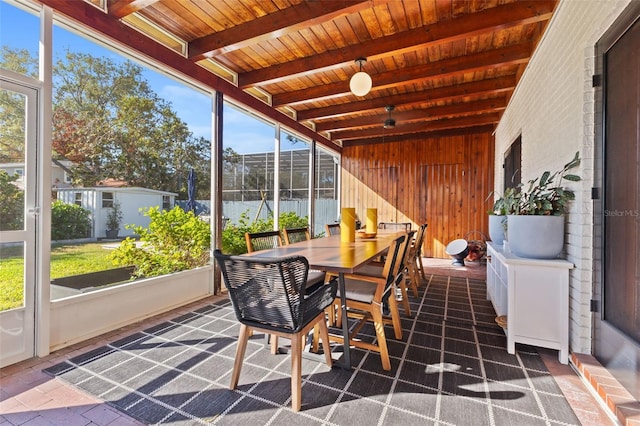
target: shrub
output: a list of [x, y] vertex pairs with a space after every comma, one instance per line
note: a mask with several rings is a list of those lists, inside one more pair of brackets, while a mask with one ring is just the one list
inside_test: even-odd
[[249, 222], [248, 214], [246, 212], [241, 214], [238, 224], [234, 224], [230, 222], [226, 225], [222, 232], [222, 251], [227, 254], [239, 254], [246, 253], [247, 249], [244, 235], [247, 232], [258, 232]]
[[[248, 215], [246, 212], [241, 214], [238, 224], [228, 223], [222, 233], [222, 251], [227, 254], [239, 254], [246, 253], [247, 249], [244, 235], [247, 231], [251, 233], [256, 232], [268, 231], [273, 229], [273, 217], [271, 214], [266, 220], [260, 219], [250, 224]], [[308, 218], [299, 216], [293, 212], [280, 213], [279, 224], [279, 229], [290, 228], [296, 228], [308, 226]]]
[[121, 223], [123, 219], [123, 213], [120, 205], [118, 201], [114, 201], [112, 207], [109, 211], [107, 216], [106, 225], [106, 230], [119, 230]]
[[186, 212], [181, 208], [177, 206], [171, 210], [167, 211], [154, 207], [143, 210], [143, 214], [150, 217], [149, 228], [132, 225], [126, 225], [126, 229], [132, 229], [134, 233], [140, 236], [140, 245], [131, 237], [126, 238], [112, 254], [112, 259], [115, 265], [122, 266], [135, 265], [133, 276], [137, 278], [157, 276], [194, 268], [205, 265], [209, 262], [210, 254], [210, 233], [209, 224], [194, 215], [192, 211]]
[[68, 204], [56, 199], [52, 204], [52, 211], [51, 236], [52, 240], [63, 240], [83, 238], [89, 237], [92, 225], [91, 220], [91, 211], [74, 204]]
[[18, 178], [18, 175], [9, 176], [5, 170], [0, 170], [0, 230], [2, 231], [23, 229], [24, 225], [23, 221], [24, 213], [24, 191], [18, 188], [14, 183]]
[[[303, 217], [298, 216], [295, 212], [286, 212], [280, 214], [279, 221], [279, 229], [284, 229], [297, 228], [304, 227], [309, 225], [307, 216]], [[272, 216], [269, 216], [269, 219], [266, 221], [268, 225], [268, 229], [273, 229], [273, 220]]]

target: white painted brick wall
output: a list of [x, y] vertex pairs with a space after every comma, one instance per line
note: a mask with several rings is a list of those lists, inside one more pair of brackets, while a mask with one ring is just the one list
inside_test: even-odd
[[595, 43], [620, 14], [630, 0], [561, 0], [559, 5], [497, 128], [495, 135], [496, 159], [495, 173], [496, 191], [502, 192], [503, 171], [501, 161], [507, 149], [517, 136], [522, 135], [522, 181], [526, 182], [538, 176], [545, 170], [560, 170], [579, 150], [582, 161], [579, 173], [584, 180], [572, 186], [577, 194], [567, 219], [567, 235], [565, 248], [567, 259], [575, 265], [570, 277], [570, 343], [572, 352], [591, 353], [591, 317], [589, 302], [592, 296], [593, 276], [593, 216], [590, 190], [593, 185], [594, 155], [594, 92], [591, 86], [595, 57]]

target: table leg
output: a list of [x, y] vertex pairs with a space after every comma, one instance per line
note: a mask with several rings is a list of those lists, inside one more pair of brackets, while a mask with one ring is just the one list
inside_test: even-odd
[[338, 278], [338, 283], [340, 291], [340, 296], [342, 319], [343, 338], [344, 340], [343, 345], [344, 351], [343, 355], [344, 359], [344, 363], [341, 365], [343, 369], [351, 370], [350, 351], [350, 342], [349, 329], [347, 317], [346, 292], [344, 273], [339, 273]]

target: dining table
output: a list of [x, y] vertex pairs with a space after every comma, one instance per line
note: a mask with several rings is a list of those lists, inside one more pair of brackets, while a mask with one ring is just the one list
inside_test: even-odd
[[[393, 241], [401, 235], [406, 235], [405, 231], [382, 231], [373, 236], [368, 236], [357, 231], [355, 241], [351, 242], [343, 242], [340, 234], [307, 240], [283, 246], [253, 252], [245, 255], [252, 256], [274, 258], [293, 256], [301, 256], [306, 258], [310, 268], [324, 271], [338, 276], [338, 287], [340, 291], [340, 299], [342, 314], [342, 318], [346, 319], [347, 315], [345, 283], [345, 275], [357, 273], [358, 269], [375, 258], [385, 253]], [[342, 323], [343, 345], [343, 361], [336, 364], [345, 369], [351, 369], [349, 327], [345, 319]]]

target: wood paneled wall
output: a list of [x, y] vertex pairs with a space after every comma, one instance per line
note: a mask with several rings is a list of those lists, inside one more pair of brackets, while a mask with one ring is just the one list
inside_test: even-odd
[[363, 221], [368, 207], [378, 208], [378, 220], [390, 222], [413, 222], [414, 228], [421, 223], [428, 223], [423, 252], [425, 257], [450, 258], [445, 252], [446, 244], [457, 238], [477, 239], [482, 238], [478, 231], [488, 236], [488, 223], [487, 212], [493, 204], [493, 198], [486, 200], [493, 187], [494, 153], [494, 139], [490, 132], [470, 135], [453, 136], [379, 144], [344, 147], [342, 155], [342, 188], [341, 203], [343, 207], [354, 207]]

